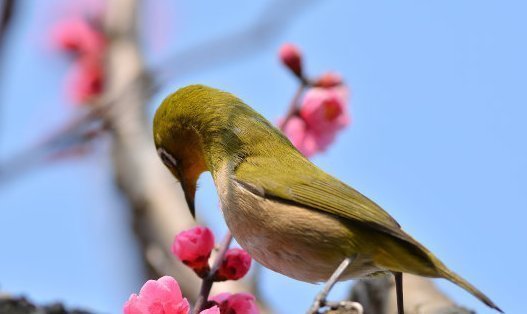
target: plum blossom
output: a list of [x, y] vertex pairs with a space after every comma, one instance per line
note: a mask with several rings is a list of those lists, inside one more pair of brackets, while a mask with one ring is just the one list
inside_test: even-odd
[[124, 306], [124, 314], [188, 314], [189, 310], [189, 303], [186, 298], [183, 298], [180, 288], [176, 280], [168, 275], [155, 280], [148, 280], [143, 286], [138, 294], [132, 294]]
[[295, 115], [288, 119], [283, 127], [283, 131], [285, 135], [289, 138], [292, 144], [303, 154], [307, 157], [311, 157], [318, 152], [323, 150], [332, 140], [332, 138], [328, 141], [321, 141], [319, 137], [318, 139], [316, 134], [309, 130], [307, 128], [305, 121], [300, 117]]
[[78, 59], [73, 65], [68, 78], [69, 91], [71, 99], [76, 103], [84, 103], [88, 101], [93, 97], [97, 96], [103, 91], [104, 69], [101, 60], [91, 58], [86, 56]]
[[202, 277], [206, 275], [210, 269], [208, 262], [211, 252], [214, 247], [214, 237], [210, 229], [202, 226], [197, 226], [182, 232], [177, 235], [172, 246], [172, 253], [184, 263], [195, 271], [198, 275]]
[[259, 310], [256, 304], [255, 296], [247, 293], [238, 293], [234, 294], [226, 293], [221, 293], [214, 296], [210, 299], [215, 302], [219, 305], [220, 311], [221, 313], [238, 314], [259, 314]]
[[299, 105], [297, 95], [287, 117], [279, 122], [280, 127], [296, 148], [308, 158], [317, 153], [325, 151], [334, 140], [338, 132], [350, 123], [350, 118], [347, 109], [348, 90], [344, 84], [341, 76], [333, 72], [328, 72], [313, 80], [306, 78], [303, 74], [301, 52], [294, 44], [283, 44], [279, 51], [279, 59], [301, 80], [301, 92], [308, 87]]
[[336, 84], [340, 78], [336, 76], [323, 76], [324, 79], [320, 81], [321, 86], [335, 86], [333, 87], [314, 87], [309, 89], [304, 96], [298, 113], [290, 117], [282, 128], [283, 132], [288, 136], [294, 146], [308, 158], [319, 152], [323, 152], [334, 140], [338, 131], [339, 131], [349, 124], [350, 120], [347, 110], [347, 88], [341, 83]]
[[67, 51], [80, 54], [101, 54], [105, 47], [105, 40], [100, 30], [97, 28], [85, 18], [78, 16], [73, 16], [57, 23], [52, 30], [52, 35], [54, 43], [61, 49]]
[[350, 119], [347, 113], [346, 102], [347, 104], [347, 91], [345, 87], [339, 87], [327, 88], [319, 88], [317, 87], [309, 89], [304, 96], [300, 110], [300, 115], [304, 120], [309, 128], [319, 134], [337, 131], [348, 125]]
[[227, 251], [220, 266], [215, 275], [215, 281], [233, 280], [237, 280], [245, 276], [249, 270], [251, 265], [251, 258], [249, 254], [245, 251], [241, 249], [237, 248], [232, 248]]
[[70, 97], [74, 103], [86, 103], [94, 97], [99, 95], [103, 92], [105, 72], [103, 64], [103, 60], [106, 44], [104, 36], [100, 29], [92, 22], [80, 15], [77, 15], [58, 22], [53, 29], [52, 35], [55, 45], [63, 51], [73, 53], [75, 57], [67, 80]]
[[[139, 293], [139, 295], [133, 293], [125, 304], [123, 310], [124, 314], [189, 314], [190, 306], [186, 298], [183, 298], [178, 282], [173, 278], [169, 276], [165, 276], [155, 280], [149, 280], [144, 284]], [[200, 314], [220, 314], [220, 307], [216, 305], [208, 309], [201, 311]]]

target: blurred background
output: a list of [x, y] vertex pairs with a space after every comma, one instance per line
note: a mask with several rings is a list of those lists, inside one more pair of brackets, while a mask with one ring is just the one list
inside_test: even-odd
[[[341, 74], [351, 91], [350, 112], [352, 121], [327, 151], [312, 158], [315, 163], [379, 203], [408, 231], [448, 265], [491, 297], [507, 313], [522, 313], [527, 275], [523, 270], [527, 257], [527, 152], [525, 141], [527, 130], [527, 36], [526, 3], [522, 1], [328, 1], [167, 1], [98, 0], [67, 1], [3, 0], [0, 7], [6, 14], [0, 38], [0, 293], [25, 296], [38, 303], [60, 302], [99, 313], [119, 313], [131, 293], [136, 293], [147, 278], [175, 272], [187, 295], [197, 292], [196, 280], [166, 253], [173, 234], [193, 224], [177, 185], [161, 164], [150, 141], [151, 117], [165, 95], [190, 83], [202, 83], [232, 92], [274, 122], [285, 114], [298, 83], [278, 60], [278, 48], [287, 41], [296, 44], [302, 51], [308, 75], [318, 75], [331, 69]], [[275, 313], [304, 313], [321, 286], [298, 282], [257, 266], [252, 278], [227, 289], [250, 289]], [[219, 239], [226, 230], [211, 177], [207, 174], [200, 179], [196, 210], [199, 220], [214, 230]], [[440, 290], [456, 303], [480, 313], [493, 312], [463, 290], [443, 280], [435, 280]], [[338, 284], [330, 299], [340, 300], [348, 295], [353, 281]], [[83, 38], [84, 46], [80, 48], [75, 36]]]

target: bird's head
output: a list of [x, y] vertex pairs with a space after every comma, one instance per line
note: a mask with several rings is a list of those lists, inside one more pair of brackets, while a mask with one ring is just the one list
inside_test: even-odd
[[188, 207], [193, 217], [195, 217], [195, 195], [197, 187], [197, 182], [201, 173], [208, 170], [201, 147], [200, 139], [198, 135], [190, 130], [185, 129], [175, 130], [177, 135], [167, 142], [167, 137], [161, 136], [156, 141], [157, 152], [161, 160], [174, 176], [180, 183], [182, 187]]
[[289, 149], [294, 149], [290, 142], [267, 120], [232, 94], [202, 85], [191, 85], [180, 89], [166, 98], [156, 112], [153, 125], [154, 140], [159, 156], [172, 173], [181, 184], [190, 210], [194, 216], [194, 199], [197, 181], [201, 173], [205, 171], [210, 171], [215, 179], [215, 172], [226, 165], [232, 167], [248, 156], [254, 156], [272, 151], [275, 153]]
[[209, 169], [208, 167], [203, 149], [204, 140], [201, 130], [199, 129], [201, 116], [203, 116], [199, 100], [204, 96], [200, 92], [203, 86], [193, 85], [179, 90], [166, 98], [156, 112], [153, 125], [154, 140], [158, 155], [162, 161], [180, 183], [184, 192], [185, 198], [193, 217], [195, 216], [195, 194], [197, 185], [197, 181], [201, 173]]

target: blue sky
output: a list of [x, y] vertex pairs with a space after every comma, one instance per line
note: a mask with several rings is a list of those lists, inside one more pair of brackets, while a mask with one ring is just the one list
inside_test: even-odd
[[[279, 64], [275, 53], [282, 42], [294, 42], [303, 49], [308, 73], [315, 75], [327, 70], [336, 70], [342, 74], [351, 87], [352, 125], [342, 133], [328, 152], [315, 158], [315, 163], [373, 199], [394, 216], [408, 232], [425, 245], [454, 270], [480, 288], [508, 313], [521, 313], [525, 306], [520, 298], [525, 294], [527, 247], [527, 164], [525, 139], [527, 132], [527, 42], [526, 2], [519, 1], [333, 1], [316, 4], [289, 25], [284, 33], [251, 57], [182, 77], [175, 76], [152, 101], [153, 108], [169, 92], [191, 83], [203, 83], [233, 92], [273, 121], [284, 113], [296, 86], [294, 80]], [[22, 293], [39, 302], [61, 301], [103, 312], [118, 313], [130, 293], [138, 290], [140, 267], [129, 226], [128, 211], [115, 196], [106, 141], [88, 157], [56, 163], [23, 176], [0, 188], [0, 248], [0, 290], [16, 294]], [[76, 109], [65, 102], [62, 87], [68, 64], [43, 47], [45, 24], [54, 17], [47, 5], [53, 2], [24, 1], [1, 68], [0, 119], [0, 158], [4, 159], [38, 141], [70, 118]], [[145, 19], [145, 32], [157, 32], [160, 37], [149, 34], [148, 62], [153, 65], [162, 58], [193, 44], [243, 28], [251, 23], [265, 5], [265, 1], [226, 1], [203, 4], [192, 1], [157, 1], [144, 11], [161, 15], [166, 24], [155, 24], [151, 16]], [[320, 287], [302, 283], [265, 270], [262, 282], [265, 295], [280, 313], [303, 313]], [[223, 219], [217, 213], [217, 200], [210, 176], [202, 177], [197, 203], [197, 213], [212, 224], [218, 235], [224, 231]], [[444, 280], [436, 280], [437, 284], [456, 301], [481, 313], [493, 313], [469, 294]], [[344, 294], [351, 283], [341, 283], [332, 296], [336, 299]]]

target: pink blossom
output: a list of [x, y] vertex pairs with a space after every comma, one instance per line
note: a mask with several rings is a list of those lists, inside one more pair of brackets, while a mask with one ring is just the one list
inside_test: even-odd
[[[291, 117], [283, 127], [282, 129], [284, 133], [290, 140], [295, 147], [307, 157], [310, 157], [319, 152], [323, 152], [334, 140], [338, 131], [342, 129], [348, 124], [350, 119], [348, 115], [346, 106], [347, 100], [347, 89], [342, 84], [335, 87], [329, 88], [320, 88], [322, 87], [311, 88], [304, 96], [299, 114]], [[335, 80], [334, 76], [331, 80]]]
[[88, 56], [83, 56], [74, 63], [70, 73], [68, 81], [69, 87], [68, 89], [72, 100], [76, 103], [84, 103], [97, 96], [103, 91], [104, 83], [104, 69], [101, 60], [97, 58], [92, 58]]
[[304, 147], [304, 141], [306, 134], [307, 130], [306, 125], [303, 119], [296, 115], [294, 115], [287, 120], [284, 125], [283, 119], [279, 120], [278, 125], [282, 125], [282, 130], [289, 139], [294, 146], [305, 155], [309, 157], [309, 156], [313, 155], [315, 151], [311, 151], [311, 150]]
[[311, 157], [318, 152], [322, 151], [333, 141], [334, 133], [328, 133], [322, 136], [308, 129], [304, 120], [298, 116], [292, 116], [286, 123], [283, 128], [284, 133], [298, 150], [307, 157]]
[[69, 74], [68, 83], [68, 91], [73, 102], [78, 103], [85, 103], [92, 99], [92, 97], [98, 96], [103, 92], [104, 75], [103, 56], [105, 48], [105, 40], [103, 34], [95, 25], [79, 14], [77, 14], [56, 24], [53, 30], [52, 34], [54, 41], [59, 48], [69, 52], [75, 53], [75, 59]]
[[211, 298], [211, 300], [216, 302], [219, 306], [221, 313], [246, 314], [259, 314], [259, 310], [256, 304], [255, 296], [247, 293], [238, 293], [234, 294], [226, 293], [221, 293]]
[[241, 249], [237, 248], [232, 248], [227, 251], [221, 264], [215, 275], [215, 279], [218, 281], [229, 280], [237, 280], [245, 276], [249, 270], [251, 265], [251, 258], [249, 254], [245, 251]]
[[182, 232], [177, 235], [172, 246], [172, 253], [184, 263], [195, 271], [198, 275], [203, 276], [209, 271], [209, 266], [208, 262], [211, 252], [214, 247], [214, 237], [210, 229], [201, 226], [197, 226]]
[[52, 31], [52, 36], [57, 46], [62, 49], [68, 51], [80, 54], [101, 54], [105, 46], [105, 40], [100, 30], [99, 30], [86, 19], [80, 16], [75, 16], [68, 19], [61, 21], [55, 25]]
[[302, 57], [300, 51], [295, 45], [288, 43], [282, 45], [279, 51], [279, 56], [282, 63], [288, 67], [293, 73], [299, 77], [302, 77]]
[[189, 308], [189, 304], [186, 298], [183, 298], [180, 288], [176, 280], [169, 276], [163, 276], [156, 281], [154, 280], [149, 280], [144, 284], [139, 293], [139, 295], [135, 294], [132, 294], [124, 306], [124, 314], [188, 314]]
[[347, 102], [347, 89], [341, 85], [340, 87], [326, 88], [312, 88], [307, 91], [303, 99], [300, 111], [300, 115], [304, 120], [308, 128], [313, 130], [319, 134], [331, 132], [341, 129], [348, 125], [350, 119], [348, 115], [346, 106]]

